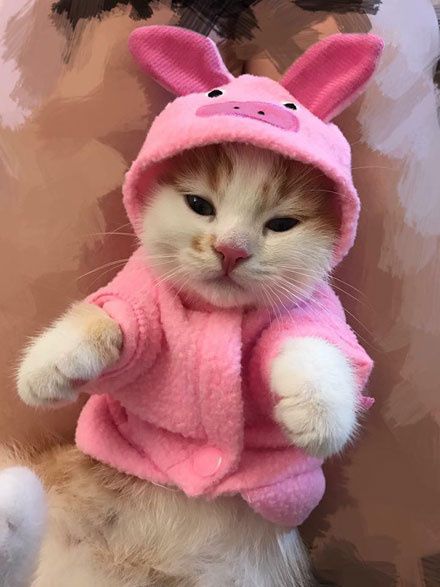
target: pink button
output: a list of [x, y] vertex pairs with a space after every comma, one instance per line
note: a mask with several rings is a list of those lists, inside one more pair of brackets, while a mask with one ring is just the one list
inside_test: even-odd
[[208, 477], [214, 475], [219, 469], [222, 463], [222, 452], [218, 449], [214, 447], [205, 447], [193, 455], [193, 466], [195, 473], [202, 477]]

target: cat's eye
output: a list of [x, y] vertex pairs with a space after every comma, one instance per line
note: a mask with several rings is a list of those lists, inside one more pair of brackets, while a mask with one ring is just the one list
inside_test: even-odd
[[184, 197], [189, 208], [199, 215], [204, 216], [215, 216], [215, 209], [213, 205], [207, 200], [197, 195], [188, 194]]
[[219, 97], [220, 96], [224, 94], [224, 93], [222, 90], [218, 89], [214, 89], [209, 92], [208, 92], [207, 96], [211, 98]]
[[294, 218], [288, 217], [281, 217], [277, 218], [273, 218], [265, 224], [265, 228], [274, 232], [285, 232], [295, 227], [299, 222], [299, 220]]
[[288, 102], [284, 103], [284, 105], [285, 107], [293, 110], [297, 110], [297, 106], [293, 103]]

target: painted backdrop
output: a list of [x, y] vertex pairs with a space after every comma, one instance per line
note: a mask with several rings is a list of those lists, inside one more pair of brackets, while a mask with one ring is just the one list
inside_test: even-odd
[[14, 396], [13, 369], [26, 337], [55, 317], [69, 304], [107, 281], [129, 255], [135, 244], [122, 208], [120, 189], [123, 175], [137, 151], [153, 117], [165, 105], [168, 95], [141, 75], [132, 64], [125, 45], [129, 32], [140, 24], [170, 23], [192, 28], [217, 40], [233, 73], [247, 71], [276, 77], [312, 42], [335, 31], [373, 31], [383, 36], [387, 46], [379, 73], [365, 96], [338, 120], [353, 146], [355, 177], [364, 204], [357, 244], [333, 282], [339, 288], [352, 325], [377, 362], [369, 390], [377, 400], [358, 445], [326, 466], [330, 487], [323, 502], [304, 527], [303, 532], [311, 547], [320, 584], [345, 587], [432, 586], [440, 584], [440, 392], [440, 293], [440, 140], [436, 78], [439, 38], [435, 9], [429, 0], [296, 0], [224, 2], [186, 1], [173, 2], [73, 0], [3, 0], [0, 4], [0, 259], [3, 280], [0, 291], [1, 379], [0, 436], [2, 441], [53, 442], [58, 438], [71, 438], [79, 406], [48, 413], [25, 409]]

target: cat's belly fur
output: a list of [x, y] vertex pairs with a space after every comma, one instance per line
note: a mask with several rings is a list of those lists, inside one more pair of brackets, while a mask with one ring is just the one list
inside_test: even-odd
[[[298, 568], [305, 565], [305, 557], [296, 531], [287, 532], [272, 525], [258, 516], [238, 497], [219, 498], [214, 501], [187, 498], [180, 491], [155, 485], [120, 473], [84, 455], [74, 446], [63, 446], [40, 455], [29, 464], [42, 478], [49, 496], [49, 523], [33, 587], [147, 587], [152, 586], [175, 587], [252, 587], [278, 587], [311, 584], [305, 573]], [[283, 569], [283, 550], [291, 558], [289, 568]], [[279, 534], [284, 547], [280, 550]]]

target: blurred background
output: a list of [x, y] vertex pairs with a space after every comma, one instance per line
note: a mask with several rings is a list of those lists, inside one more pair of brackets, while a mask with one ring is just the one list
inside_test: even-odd
[[0, 442], [46, 444], [72, 438], [80, 405], [53, 412], [36, 412], [20, 404], [15, 395], [13, 375], [20, 351], [28, 338], [67, 307], [110, 279], [136, 246], [123, 209], [120, 187], [126, 170], [135, 156], [154, 116], [163, 108], [170, 96], [138, 71], [129, 57], [126, 40], [132, 28], [148, 24], [177, 24], [210, 36], [219, 46], [233, 74], [247, 72], [277, 78], [311, 43], [335, 32], [374, 32], [384, 37], [386, 48], [379, 72], [365, 95], [336, 120], [353, 146], [354, 174], [363, 206], [357, 243], [332, 282], [344, 302], [350, 323], [377, 364], [368, 390], [377, 400], [358, 443], [342, 457], [331, 461], [326, 468], [328, 487], [326, 497], [303, 528], [321, 585], [347, 587], [440, 586], [440, 205], [439, 54], [438, 0], [313, 0], [207, 1], [17, 0], [1, 0], [0, 5], [0, 259], [3, 276], [0, 291], [1, 378]]

